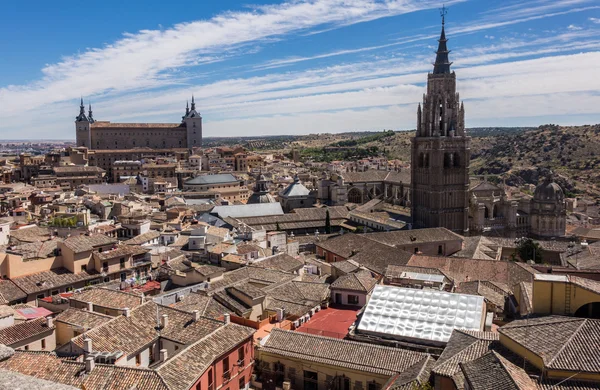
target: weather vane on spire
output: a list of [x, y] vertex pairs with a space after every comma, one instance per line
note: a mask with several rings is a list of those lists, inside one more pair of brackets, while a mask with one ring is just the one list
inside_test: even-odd
[[448, 11], [444, 4], [442, 8], [440, 10], [440, 14], [442, 18], [442, 25], [446, 24], [445, 23], [445, 16], [448, 12]]

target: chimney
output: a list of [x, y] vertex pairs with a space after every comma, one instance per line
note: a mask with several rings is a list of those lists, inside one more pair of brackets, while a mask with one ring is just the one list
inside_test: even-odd
[[46, 317], [46, 325], [48, 328], [52, 328], [53, 326], [53, 318], [51, 316], [47, 316], [49, 317]]
[[200, 319], [200, 314], [199, 310], [193, 310], [192, 312], [194, 316], [194, 321], [199, 321]]
[[163, 314], [161, 318], [161, 328], [165, 329], [168, 325], [168, 316], [167, 314]]
[[93, 303], [91, 302], [87, 302], [87, 310], [90, 312], [94, 311], [93, 310]]
[[93, 357], [87, 357], [85, 360], [85, 370], [86, 374], [88, 374], [92, 372], [95, 367], [95, 361]]
[[126, 307], [127, 308], [123, 308], [123, 315], [128, 318], [130, 317], [130, 308]]
[[86, 337], [83, 341], [84, 341], [84, 345], [83, 348], [85, 352], [89, 354], [89, 353], [93, 352], [92, 345], [92, 341], [91, 339]]
[[224, 314], [224, 320], [225, 324], [229, 324], [230, 322], [230, 315], [231, 314], [228, 313]]
[[168, 353], [167, 349], [161, 349], [160, 352], [160, 360], [161, 362], [165, 362], [168, 358]]

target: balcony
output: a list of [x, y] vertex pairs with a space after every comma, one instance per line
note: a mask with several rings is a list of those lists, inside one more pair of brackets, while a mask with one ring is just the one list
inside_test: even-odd
[[230, 380], [231, 378], [231, 372], [229, 371], [223, 373], [223, 379], [225, 382]]

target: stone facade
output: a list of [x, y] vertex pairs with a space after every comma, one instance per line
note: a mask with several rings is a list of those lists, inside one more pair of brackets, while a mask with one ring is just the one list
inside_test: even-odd
[[456, 75], [451, 70], [443, 25], [433, 73], [428, 74], [427, 92], [423, 98], [423, 108], [419, 105], [417, 113], [417, 126], [416, 135], [412, 140], [411, 163], [411, 206], [414, 226], [418, 228], [427, 227], [444, 227], [463, 234], [468, 231], [470, 137], [465, 135], [464, 107], [460, 102], [459, 95], [456, 91]]
[[202, 118], [196, 110], [193, 96], [191, 108], [186, 107], [186, 111], [180, 123], [112, 123], [108, 121], [96, 121], [92, 115], [91, 104], [87, 116], [82, 99], [80, 107], [80, 112], [75, 121], [77, 146], [97, 150], [104, 150], [144, 148], [159, 149], [184, 148], [189, 149], [202, 146]]

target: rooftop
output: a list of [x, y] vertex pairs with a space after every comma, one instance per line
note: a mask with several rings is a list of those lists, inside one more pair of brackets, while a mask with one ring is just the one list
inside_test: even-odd
[[70, 299], [73, 300], [83, 302], [90, 302], [98, 306], [117, 309], [129, 308], [132, 309], [144, 303], [141, 295], [100, 287], [92, 287], [79, 292], [75, 292]]
[[442, 291], [423, 289], [425, 290], [378, 285], [374, 289], [357, 329], [361, 332], [440, 343], [447, 343], [454, 329], [482, 330], [485, 309], [483, 297], [470, 295], [449, 293]]
[[307, 334], [300, 332], [285, 331], [274, 327], [271, 334], [261, 341], [260, 350], [269, 353], [320, 363], [366, 372], [385, 375], [393, 375], [403, 371], [420, 361], [429, 355], [424, 353], [338, 339]]

